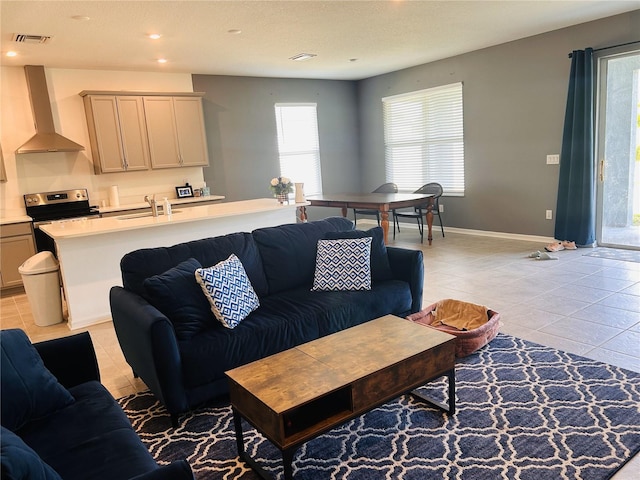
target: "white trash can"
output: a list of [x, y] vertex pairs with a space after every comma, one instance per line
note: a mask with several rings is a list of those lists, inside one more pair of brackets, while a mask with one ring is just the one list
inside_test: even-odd
[[24, 286], [36, 325], [41, 326], [47, 326], [63, 322], [62, 302], [59, 275], [59, 263], [51, 252], [45, 251], [36, 254], [25, 261], [18, 269], [22, 277]]

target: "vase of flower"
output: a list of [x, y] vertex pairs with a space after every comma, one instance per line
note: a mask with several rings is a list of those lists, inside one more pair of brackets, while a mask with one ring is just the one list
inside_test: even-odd
[[281, 177], [274, 177], [270, 183], [270, 187], [279, 204], [284, 204], [286, 200], [288, 204], [288, 196], [293, 190], [293, 184], [289, 178], [280, 176]]

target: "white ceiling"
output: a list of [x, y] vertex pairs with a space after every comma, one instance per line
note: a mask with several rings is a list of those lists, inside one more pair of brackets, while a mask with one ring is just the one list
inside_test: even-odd
[[[250, 1], [233, 0], [199, 1], [72, 1], [2, 0], [0, 4], [2, 65], [43, 65], [50, 68], [69, 68], [176, 72], [202, 74], [335, 79], [360, 79], [413, 66], [640, 8], [640, 1], [525, 0], [493, 1], [416, 0]], [[14, 33], [53, 36], [46, 44], [19, 43], [11, 41]], [[303, 52], [318, 55], [310, 60], [296, 63], [288, 58]], [[159, 40], [150, 40], [145, 35], [154, 32], [163, 34]], [[11, 49], [19, 54], [12, 58], [4, 56]], [[169, 61], [161, 66], [156, 60], [163, 57]], [[88, 20], [75, 20], [73, 16], [87, 16]], [[227, 33], [233, 29], [242, 30], [240, 34]]]

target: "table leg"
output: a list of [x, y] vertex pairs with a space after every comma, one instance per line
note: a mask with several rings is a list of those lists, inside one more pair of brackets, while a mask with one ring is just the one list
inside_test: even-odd
[[284, 480], [293, 480], [293, 470], [292, 463], [294, 455], [295, 449], [287, 449], [282, 451], [283, 464], [284, 472]]
[[306, 207], [304, 206], [300, 206], [299, 208], [298, 206], [299, 212], [299, 218], [302, 223], [307, 222]]
[[[273, 480], [273, 477], [267, 472], [245, 451], [242, 426], [242, 418], [240, 414], [236, 409], [232, 407], [234, 427], [235, 428], [236, 440], [239, 459], [246, 463], [257, 473], [259, 477], [265, 480]], [[293, 480], [293, 470], [292, 463], [296, 448], [289, 448], [282, 451], [282, 460], [285, 480]]]
[[234, 408], [232, 408], [233, 416], [233, 420], [235, 429], [237, 449], [240, 458], [244, 459], [245, 454], [244, 445], [243, 432], [242, 428], [241, 417], [238, 411]]
[[388, 239], [389, 223], [388, 216], [389, 218], [388, 212], [381, 212], [381, 226], [383, 230], [383, 239], [385, 244], [388, 244]]
[[344, 207], [341, 207], [341, 210], [342, 216], [346, 218], [347, 216], [347, 212], [348, 210], [346, 206], [342, 206]]
[[433, 198], [430, 198], [426, 214], [426, 221], [428, 229], [428, 244], [431, 245], [432, 243], [432, 232], [433, 218], [433, 214], [432, 209], [434, 206]]
[[448, 381], [448, 403], [439, 402], [424, 394], [415, 390], [411, 392], [414, 397], [424, 402], [434, 406], [452, 415], [455, 414], [455, 369], [453, 368], [447, 373]]

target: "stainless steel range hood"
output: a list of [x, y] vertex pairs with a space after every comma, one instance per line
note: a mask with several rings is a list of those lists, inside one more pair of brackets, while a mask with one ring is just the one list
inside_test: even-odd
[[31, 104], [36, 132], [37, 133], [15, 151], [19, 154], [28, 153], [69, 152], [76, 152], [84, 150], [83, 146], [78, 144], [55, 132], [50, 100], [43, 66], [34, 66], [28, 65], [24, 67]]

